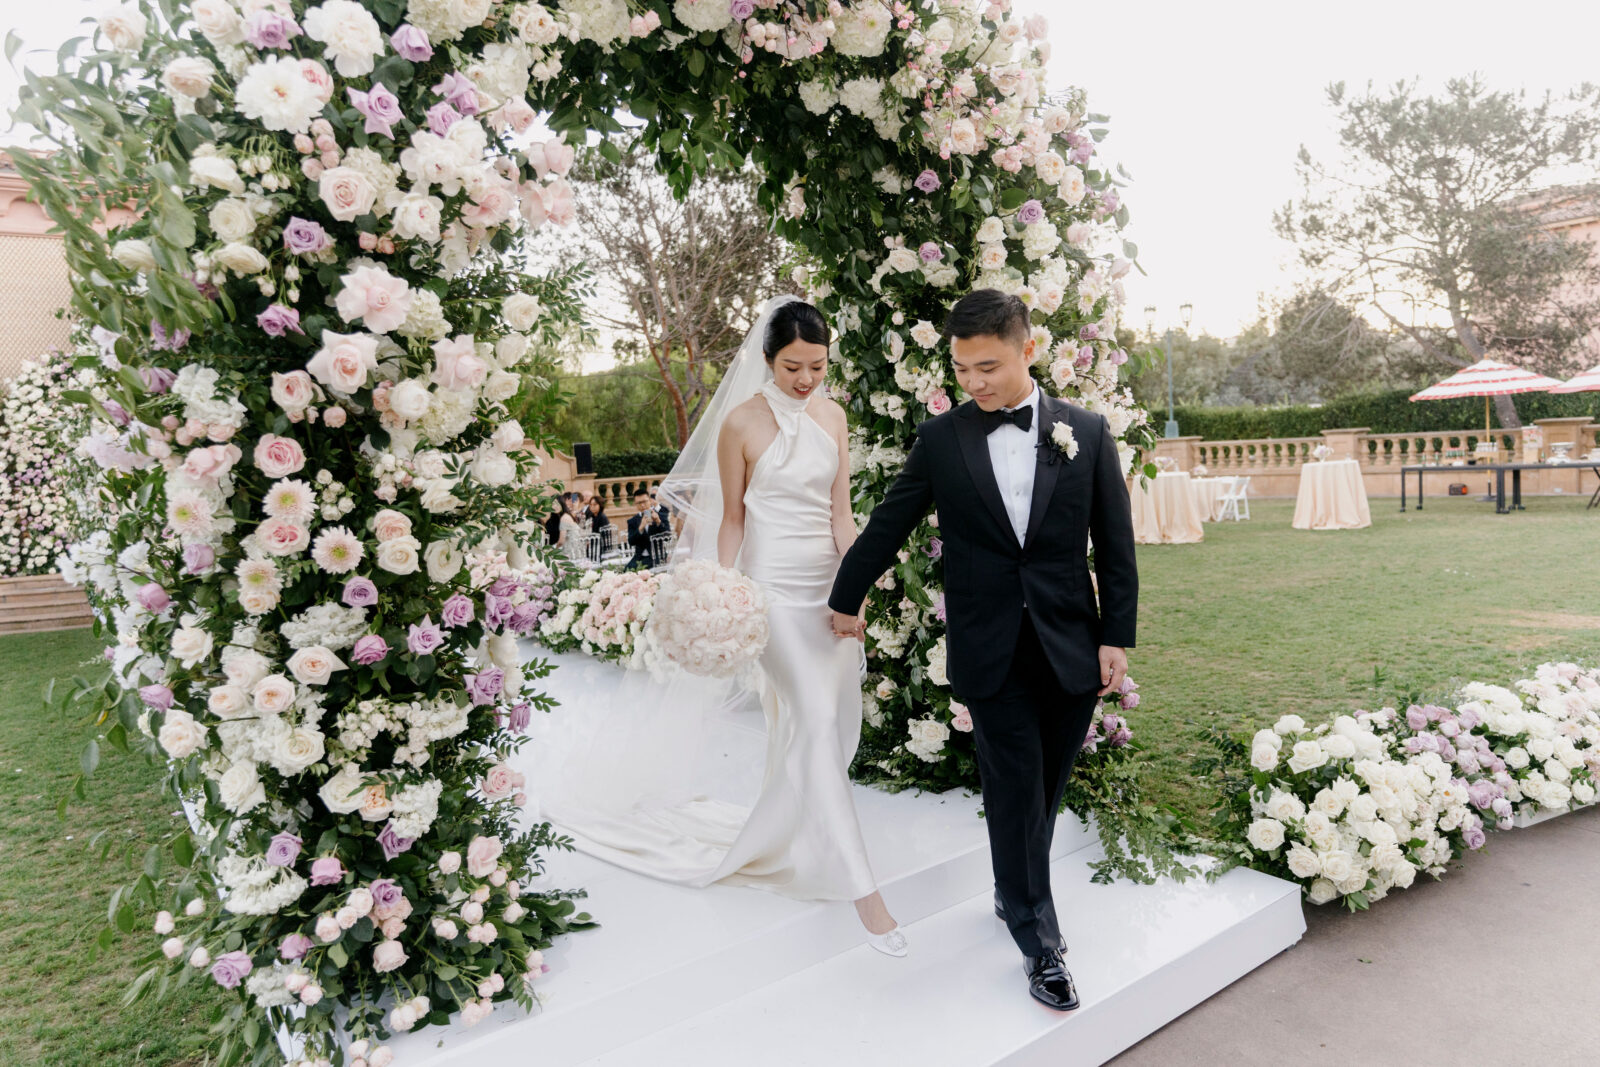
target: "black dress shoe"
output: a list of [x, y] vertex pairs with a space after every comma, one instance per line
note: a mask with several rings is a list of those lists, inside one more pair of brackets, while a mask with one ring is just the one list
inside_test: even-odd
[[1030, 993], [1034, 999], [1054, 1010], [1067, 1011], [1076, 1009], [1080, 1004], [1072, 977], [1066, 968], [1060, 952], [1052, 949], [1045, 956], [1025, 956], [1024, 968], [1029, 980]]

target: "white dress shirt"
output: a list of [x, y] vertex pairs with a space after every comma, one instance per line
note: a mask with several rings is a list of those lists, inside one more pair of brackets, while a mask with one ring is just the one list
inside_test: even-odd
[[987, 435], [987, 443], [992, 467], [1004, 505], [1020, 545], [1024, 542], [1029, 521], [1037, 458], [1036, 446], [1039, 439], [1039, 390], [1034, 384], [1028, 397], [1015, 407], [1033, 409], [1033, 427], [1025, 431], [1012, 424], [1003, 424]]

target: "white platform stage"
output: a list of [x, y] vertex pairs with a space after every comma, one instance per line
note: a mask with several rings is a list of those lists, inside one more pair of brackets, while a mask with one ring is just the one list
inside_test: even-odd
[[[551, 969], [539, 984], [542, 1006], [531, 1015], [508, 1003], [475, 1028], [429, 1028], [392, 1042], [403, 1064], [674, 1065], [758, 1067], [918, 1063], [918, 1067], [1101, 1063], [1297, 941], [1305, 928], [1296, 885], [1240, 869], [1213, 883], [1093, 886], [1087, 864], [1101, 854], [1093, 834], [1075, 818], [1061, 818], [1053, 852], [1053, 886], [1083, 1007], [1070, 1014], [1053, 1013], [1028, 997], [1020, 955], [991, 909], [992, 879], [978, 797], [884, 792], [857, 786], [857, 803], [870, 855], [886, 901], [907, 932], [911, 954], [895, 960], [869, 948], [849, 903], [800, 903], [758, 889], [723, 887], [695, 890], [655, 882], [578, 853], [554, 854], [537, 886], [587, 888], [581, 908], [597, 917], [601, 927], [562, 938], [544, 956]], [[717, 726], [716, 795], [748, 804], [760, 783], [764, 735], [757, 709], [733, 711]], [[594, 693], [617, 668], [570, 655], [548, 687], [565, 705], [534, 725], [534, 744], [556, 752], [582, 728], [582, 693]]]

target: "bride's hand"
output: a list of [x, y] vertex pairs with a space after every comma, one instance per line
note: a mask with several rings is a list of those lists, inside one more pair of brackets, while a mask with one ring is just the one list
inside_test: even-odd
[[840, 638], [863, 637], [864, 622], [861, 618], [832, 610], [831, 615], [831, 626], [834, 636]]

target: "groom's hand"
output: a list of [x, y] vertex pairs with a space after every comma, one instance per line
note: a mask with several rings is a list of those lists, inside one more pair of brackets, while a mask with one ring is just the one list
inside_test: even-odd
[[1125, 649], [1112, 646], [1100, 646], [1098, 653], [1102, 684], [1104, 687], [1098, 693], [1103, 696], [1116, 692], [1121, 686], [1127, 673], [1128, 663]]
[[843, 638], [855, 637], [864, 639], [864, 620], [860, 617], [832, 611], [831, 616], [831, 624], [833, 632], [836, 637]]

